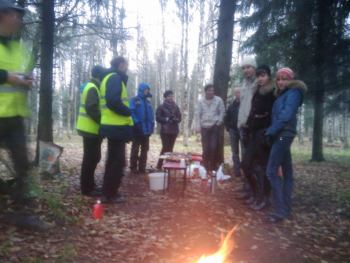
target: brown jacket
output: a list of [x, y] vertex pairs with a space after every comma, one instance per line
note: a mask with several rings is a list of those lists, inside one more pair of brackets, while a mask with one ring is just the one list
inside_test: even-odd
[[173, 102], [164, 101], [163, 104], [158, 107], [156, 111], [156, 120], [159, 124], [160, 122], [161, 128], [160, 133], [163, 134], [168, 134], [177, 135], [179, 132], [179, 124], [181, 121], [181, 113], [179, 107]]

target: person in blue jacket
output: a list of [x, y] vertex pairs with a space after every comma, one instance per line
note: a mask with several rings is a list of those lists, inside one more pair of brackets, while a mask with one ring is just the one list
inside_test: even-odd
[[138, 94], [130, 100], [130, 107], [133, 120], [134, 124], [134, 137], [132, 143], [130, 161], [130, 166], [131, 172], [135, 174], [138, 173], [142, 174], [146, 172], [147, 155], [149, 148], [149, 138], [154, 130], [154, 112], [149, 98], [152, 97], [149, 85], [145, 83], [140, 83], [138, 89]]
[[[292, 213], [291, 204], [293, 185], [293, 172], [291, 154], [291, 145], [296, 134], [298, 108], [302, 105], [304, 94], [307, 89], [306, 85], [302, 81], [294, 80], [294, 72], [289, 68], [280, 68], [276, 74], [276, 87], [277, 97], [272, 109], [271, 124], [267, 129], [265, 135], [266, 142], [272, 144], [267, 167], [267, 176], [270, 182], [271, 186], [273, 201], [273, 212], [268, 216], [267, 221], [271, 223], [277, 223], [288, 217]], [[283, 176], [281, 176], [277, 173], [280, 166], [282, 167]]]

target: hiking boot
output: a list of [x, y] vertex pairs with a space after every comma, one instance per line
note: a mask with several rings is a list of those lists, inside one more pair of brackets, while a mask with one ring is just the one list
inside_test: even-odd
[[256, 211], [260, 211], [261, 210], [267, 206], [267, 202], [264, 200], [259, 202], [257, 201], [250, 205], [250, 208]]
[[102, 197], [101, 202], [105, 204], [119, 204], [124, 203], [126, 202], [126, 198], [123, 196], [119, 194], [115, 195], [117, 196], [111, 197]]
[[83, 195], [90, 197], [99, 197], [103, 196], [102, 190], [98, 189], [94, 189], [94, 190], [88, 193], [83, 193]]

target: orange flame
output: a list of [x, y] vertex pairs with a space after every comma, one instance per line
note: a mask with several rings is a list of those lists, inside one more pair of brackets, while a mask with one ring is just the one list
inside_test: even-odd
[[220, 248], [217, 252], [213, 254], [208, 256], [204, 255], [196, 262], [198, 263], [225, 263], [227, 258], [230, 254], [234, 248], [234, 242], [231, 238], [233, 234], [236, 230], [238, 226], [235, 226], [226, 236], [224, 239]]

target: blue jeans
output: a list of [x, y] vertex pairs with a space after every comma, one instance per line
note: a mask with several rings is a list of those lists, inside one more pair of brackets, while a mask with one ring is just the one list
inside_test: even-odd
[[239, 130], [235, 129], [230, 129], [229, 131], [231, 144], [232, 158], [233, 163], [234, 167], [234, 174], [237, 176], [241, 175], [240, 174], [240, 158], [239, 154], [240, 150], [239, 151], [240, 134]]
[[[279, 217], [284, 218], [291, 214], [292, 197], [293, 185], [293, 170], [292, 165], [291, 150], [290, 150], [294, 137], [284, 137], [280, 136], [273, 142], [272, 146], [267, 167], [267, 176], [270, 182], [272, 192], [273, 202], [273, 214]], [[278, 176], [278, 169], [280, 165], [282, 167], [283, 177]]]

